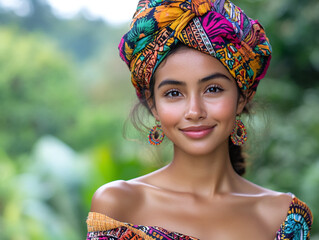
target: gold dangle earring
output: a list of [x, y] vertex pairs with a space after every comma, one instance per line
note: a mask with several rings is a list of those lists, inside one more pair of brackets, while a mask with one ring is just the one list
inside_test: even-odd
[[163, 142], [164, 136], [165, 136], [161, 127], [161, 125], [159, 121], [156, 121], [156, 125], [152, 128], [150, 129], [149, 136], [149, 143], [152, 145], [159, 145]]
[[231, 135], [231, 141], [232, 141], [234, 145], [239, 146], [243, 145], [247, 140], [247, 132], [245, 127], [243, 123], [240, 119], [240, 116], [238, 120], [237, 118], [236, 121], [235, 127], [232, 132]]

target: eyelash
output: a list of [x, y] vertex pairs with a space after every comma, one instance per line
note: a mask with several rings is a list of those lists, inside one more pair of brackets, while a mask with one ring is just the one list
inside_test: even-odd
[[[205, 93], [208, 92], [209, 89], [214, 89], [214, 91], [209, 93], [218, 93], [224, 90], [223, 89], [223, 88], [218, 85], [213, 85], [209, 86], [206, 90]], [[165, 95], [163, 96], [172, 98], [176, 97], [180, 97], [179, 96], [175, 96], [169, 95], [175, 92], [179, 94], [181, 94], [179, 90], [177, 89], [171, 89], [163, 94]]]
[[174, 97], [178, 97], [176, 96], [169, 96], [169, 94], [173, 94], [171, 93], [176, 92], [179, 94], [181, 94], [179, 90], [175, 89], [171, 89], [163, 94], [165, 95], [163, 96], [173, 98]]
[[213, 91], [213, 93], [217, 93], [223, 91], [223, 88], [221, 86], [217, 85], [213, 85], [209, 86], [205, 92], [209, 91], [208, 90], [213, 88], [215, 91]]

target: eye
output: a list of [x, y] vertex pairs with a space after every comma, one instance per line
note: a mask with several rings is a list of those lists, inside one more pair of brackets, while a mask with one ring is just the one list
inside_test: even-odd
[[220, 86], [216, 85], [212, 85], [214, 86], [209, 86], [206, 91], [206, 92], [211, 93], [217, 93], [223, 91], [223, 90]]
[[165, 97], [169, 97], [173, 98], [176, 97], [180, 97], [182, 95], [178, 90], [174, 89], [167, 91], [164, 95]]

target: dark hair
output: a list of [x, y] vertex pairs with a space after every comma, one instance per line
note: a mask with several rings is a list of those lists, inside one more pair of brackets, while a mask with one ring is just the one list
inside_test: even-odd
[[[130, 116], [131, 116], [131, 121], [133, 125], [137, 130], [142, 131], [148, 128], [145, 124], [140, 114], [141, 107], [146, 108], [151, 115], [151, 109], [148, 105], [146, 94], [146, 90], [150, 91], [149, 99], [153, 99], [153, 103], [155, 103], [154, 94], [155, 74], [153, 74], [150, 80], [150, 84], [149, 89], [142, 89], [142, 96], [132, 109]], [[237, 146], [233, 144], [229, 136], [229, 152], [231, 163], [236, 173], [241, 176], [245, 174], [246, 170], [246, 155], [243, 150], [241, 146]], [[163, 61], [164, 63], [168, 56], [173, 54], [182, 47], [189, 47], [182, 44], [179, 44], [169, 52]], [[250, 109], [250, 104], [246, 104], [242, 112], [249, 115]], [[237, 85], [239, 95], [238, 100], [240, 97], [247, 98], [245, 96]], [[150, 106], [153, 107], [155, 106]]]

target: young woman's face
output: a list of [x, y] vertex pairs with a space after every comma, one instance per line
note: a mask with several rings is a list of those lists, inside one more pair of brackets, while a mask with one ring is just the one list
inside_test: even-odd
[[165, 135], [174, 143], [177, 148], [194, 155], [202, 155], [210, 153], [223, 144], [228, 144], [228, 139], [234, 127], [236, 115], [241, 113], [246, 102], [239, 95], [235, 81], [227, 70], [217, 59], [193, 49], [182, 47], [173, 54], [169, 56], [159, 67], [156, 71], [155, 76], [154, 94], [155, 102], [152, 112], [156, 119], [160, 121]]

